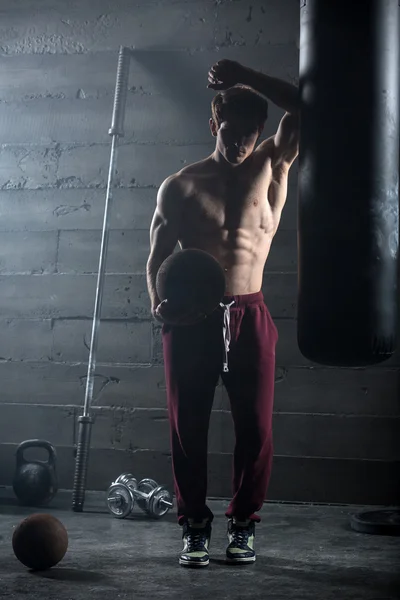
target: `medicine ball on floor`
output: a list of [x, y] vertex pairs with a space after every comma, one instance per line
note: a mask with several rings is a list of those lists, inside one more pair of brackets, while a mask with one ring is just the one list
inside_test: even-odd
[[184, 313], [194, 310], [209, 315], [215, 310], [225, 293], [225, 278], [223, 270], [217, 260], [205, 251], [194, 249], [186, 249], [173, 254], [164, 261], [158, 272], [156, 282], [157, 292], [161, 301], [167, 299], [169, 304], [174, 311]]
[[27, 567], [34, 570], [45, 570], [54, 566], [62, 560], [68, 548], [68, 534], [63, 524], [57, 519], [49, 514], [33, 514], [22, 521], [16, 528], [13, 533], [12, 542], [14, 553], [18, 560]]

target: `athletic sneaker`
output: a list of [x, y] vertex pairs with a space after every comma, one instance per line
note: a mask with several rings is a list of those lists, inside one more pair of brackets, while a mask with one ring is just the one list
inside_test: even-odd
[[256, 559], [256, 555], [254, 549], [255, 527], [254, 521], [247, 520], [243, 522], [237, 521], [233, 518], [228, 520], [228, 536], [229, 544], [226, 551], [226, 556], [227, 562], [234, 564], [240, 564], [253, 563]]
[[205, 519], [201, 522], [195, 522], [190, 519], [183, 526], [183, 533], [182, 538], [184, 542], [184, 546], [179, 558], [179, 564], [183, 566], [196, 567], [203, 567], [209, 565], [209, 550], [208, 552], [211, 536], [211, 522], [207, 519]]

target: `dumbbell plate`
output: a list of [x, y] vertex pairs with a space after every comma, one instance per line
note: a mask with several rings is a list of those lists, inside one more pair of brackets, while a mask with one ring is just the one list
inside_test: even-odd
[[172, 505], [172, 498], [168, 490], [164, 486], [160, 486], [152, 491], [148, 500], [148, 506], [146, 511], [148, 515], [156, 519], [161, 517], [165, 515], [170, 509]]
[[143, 493], [148, 494], [153, 490], [159, 487], [157, 482], [149, 478], [145, 478], [140, 481], [137, 486], [138, 491]]
[[109, 489], [107, 495], [107, 502], [108, 510], [117, 518], [123, 519], [130, 514], [134, 506], [134, 499], [130, 490], [126, 485], [119, 483], [114, 483]]
[[122, 473], [114, 482], [114, 484], [122, 483], [128, 487], [130, 487], [130, 483], [132, 482], [136, 482], [136, 480], [132, 474], [128, 473]]

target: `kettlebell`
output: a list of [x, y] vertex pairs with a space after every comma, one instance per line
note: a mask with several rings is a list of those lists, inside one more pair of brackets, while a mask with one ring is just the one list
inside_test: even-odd
[[[26, 506], [40, 506], [48, 504], [57, 493], [58, 487], [56, 472], [56, 451], [54, 447], [50, 442], [38, 439], [23, 441], [18, 447], [16, 453], [16, 470], [13, 482], [13, 490], [20, 503]], [[34, 447], [47, 449], [49, 455], [47, 462], [37, 460], [28, 462], [23, 455], [26, 449]]]

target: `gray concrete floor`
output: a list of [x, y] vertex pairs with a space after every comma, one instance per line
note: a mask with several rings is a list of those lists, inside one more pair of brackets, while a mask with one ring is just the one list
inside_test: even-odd
[[[256, 529], [257, 562], [251, 566], [235, 567], [225, 565], [223, 560], [226, 541], [226, 520], [223, 513], [228, 503], [222, 501], [209, 501], [216, 516], [213, 529], [210, 566], [202, 570], [184, 569], [177, 564], [177, 556], [181, 547], [181, 530], [176, 524], [174, 514], [170, 513], [160, 521], [149, 520], [138, 512], [130, 519], [116, 520], [104, 510], [103, 495], [88, 492], [84, 513], [76, 514], [69, 509], [70, 494], [60, 492], [48, 509], [39, 511], [18, 507], [5, 491], [0, 495], [0, 598], [65, 600], [118, 599], [141, 599], [192, 600], [210, 598], [217, 600], [261, 599], [364, 600], [392, 600], [400, 598], [400, 538], [368, 535], [353, 532], [348, 525], [349, 515], [366, 507], [351, 507], [266, 504], [261, 512], [263, 521]], [[62, 562], [48, 572], [32, 573], [15, 559], [11, 545], [12, 530], [20, 520], [32, 512], [50, 512], [63, 522], [69, 532], [69, 549]]]

